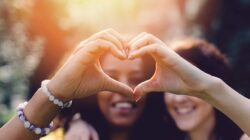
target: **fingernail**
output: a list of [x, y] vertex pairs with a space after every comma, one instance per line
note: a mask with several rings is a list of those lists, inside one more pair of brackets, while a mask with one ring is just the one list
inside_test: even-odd
[[129, 59], [133, 59], [133, 56], [129, 55], [128, 58]]
[[128, 59], [133, 59], [134, 57], [135, 52], [133, 51], [130, 53], [129, 54]]
[[142, 98], [138, 97], [138, 98], [134, 100], [137, 102]]
[[140, 99], [140, 97], [138, 95], [134, 94], [133, 93], [133, 97], [137, 103]]
[[126, 52], [127, 51], [123, 50], [123, 54], [126, 59], [128, 57]]
[[123, 55], [125, 54], [121, 51], [119, 51], [119, 54], [120, 58], [124, 59], [125, 58], [127, 57]]

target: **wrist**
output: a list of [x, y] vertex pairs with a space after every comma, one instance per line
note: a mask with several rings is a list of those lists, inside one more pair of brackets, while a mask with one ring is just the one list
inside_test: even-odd
[[66, 107], [69, 108], [72, 104], [72, 100], [68, 101], [69, 102], [61, 101], [63, 100], [57, 98], [57, 97], [52, 94], [54, 93], [51, 93], [51, 91], [48, 87], [49, 82], [50, 84], [50, 80], [46, 80], [42, 81], [41, 85], [42, 93], [43, 91], [45, 95], [46, 94], [50, 101], [54, 103], [56, 105], [62, 108], [62, 109]]
[[42, 93], [41, 89], [38, 89], [38, 90], [31, 99], [28, 103], [24, 110], [24, 112], [28, 120], [34, 124], [38, 126], [44, 127], [49, 125], [50, 123], [54, 118], [60, 111], [60, 108], [49, 101], [47, 96]]
[[212, 76], [212, 78], [208, 81], [210, 82], [207, 82], [206, 88], [205, 88], [203, 96], [201, 98], [209, 102], [212, 102], [219, 96], [224, 92], [222, 92], [224, 88], [224, 86], [225, 84], [223, 80], [217, 77]]
[[57, 82], [56, 82], [53, 80], [51, 80], [47, 85], [47, 87], [52, 94], [54, 96], [58, 99], [64, 102], [67, 102], [73, 99], [72, 96], [68, 96], [63, 92], [66, 92], [62, 90], [62, 85], [58, 85]]
[[27, 119], [25, 114], [24, 113], [24, 108], [26, 107], [27, 103], [28, 102], [26, 102], [19, 104], [19, 106], [17, 108], [17, 115], [19, 119], [23, 124], [24, 127], [29, 130], [38, 135], [43, 136], [47, 135], [52, 129], [53, 127], [53, 122], [51, 122], [49, 126], [45, 127], [40, 127], [35, 125]]

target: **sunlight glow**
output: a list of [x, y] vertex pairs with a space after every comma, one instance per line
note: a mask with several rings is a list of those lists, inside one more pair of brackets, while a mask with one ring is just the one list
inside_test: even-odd
[[138, 8], [137, 1], [133, 0], [121, 0], [123, 1], [111, 0], [106, 1], [104, 0], [65, 0], [57, 1], [59, 0], [54, 0], [54, 4], [62, 7], [61, 10], [57, 11], [59, 16], [62, 12], [66, 15], [59, 17], [59, 25], [64, 29], [68, 29], [73, 27], [76, 26], [78, 27], [83, 25], [94, 29], [103, 28], [110, 25], [116, 23], [118, 26], [118, 24], [128, 20], [129, 18], [131, 21], [134, 16], [135, 18], [136, 11]]

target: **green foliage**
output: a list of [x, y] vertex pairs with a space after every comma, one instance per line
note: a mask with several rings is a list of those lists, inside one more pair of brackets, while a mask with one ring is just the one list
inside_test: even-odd
[[24, 13], [28, 13], [27, 9], [19, 5], [17, 5], [17, 1], [2, 0], [0, 3], [0, 111], [0, 125], [10, 118], [12, 116], [15, 106], [24, 100], [27, 94], [28, 90], [29, 78], [32, 74], [39, 61], [41, 55], [42, 49], [43, 39], [39, 37], [35, 37], [32, 40], [27, 30], [28, 24]]

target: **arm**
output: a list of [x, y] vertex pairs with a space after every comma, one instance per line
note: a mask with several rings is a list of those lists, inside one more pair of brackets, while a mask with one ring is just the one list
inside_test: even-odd
[[[122, 94], [128, 96], [132, 96], [132, 89], [125, 85], [119, 82], [114, 80], [106, 75], [101, 69], [99, 61], [99, 57], [105, 52], [109, 51], [115, 56], [121, 59], [127, 58], [125, 52], [124, 54], [123, 42], [118, 33], [111, 29], [109, 29], [95, 34], [80, 44], [72, 55], [60, 70], [53, 77], [48, 85], [50, 92], [57, 98], [63, 101], [82, 98], [92, 95], [100, 91], [105, 91], [103, 90], [111, 91]], [[39, 90], [38, 90], [31, 99], [28, 104], [24, 110], [24, 114], [30, 122], [40, 127], [47, 126], [53, 119], [60, 110], [58, 107], [49, 101], [47, 96]], [[23, 125], [17, 117], [15, 117], [7, 123], [1, 128], [0, 133], [0, 139], [17, 140], [21, 139], [28, 140], [32, 140], [39, 139], [39, 136], [34, 135], [33, 133], [23, 127]]]
[[[25, 114], [30, 122], [32, 122], [36, 125], [41, 127], [45, 127], [49, 125], [49, 124], [53, 119], [59, 111], [60, 109], [51, 102], [49, 101], [47, 96], [42, 93], [40, 89], [34, 94], [34, 95], [27, 105], [24, 111]], [[34, 140], [39, 139], [39, 136], [34, 134], [34, 133], [24, 128], [23, 124], [21, 122], [18, 117], [15, 117], [11, 120], [0, 129], [0, 138], [12, 140], [18, 140], [22, 139], [29, 140]]]
[[250, 121], [248, 121], [250, 116], [250, 100], [240, 94], [230, 87], [220, 79], [216, 79], [213, 84], [215, 86], [211, 86], [205, 93], [205, 97], [201, 98], [208, 102], [221, 111], [236, 123], [249, 137], [250, 135]]
[[129, 42], [130, 50], [129, 59], [132, 59], [143, 56], [145, 54], [150, 54], [155, 59], [156, 63], [156, 69], [155, 73], [152, 78], [138, 85], [134, 90], [134, 97], [138, 100], [147, 93], [149, 93], [152, 91], [161, 91], [179, 94], [194, 96], [198, 97], [208, 102], [220, 110], [233, 120], [239, 127], [241, 127], [246, 134], [250, 135], [250, 121], [246, 121], [250, 118], [250, 100], [244, 97], [235, 91], [227, 85], [221, 80], [202, 71], [181, 57], [160, 40], [152, 35], [147, 33], [142, 33]]

